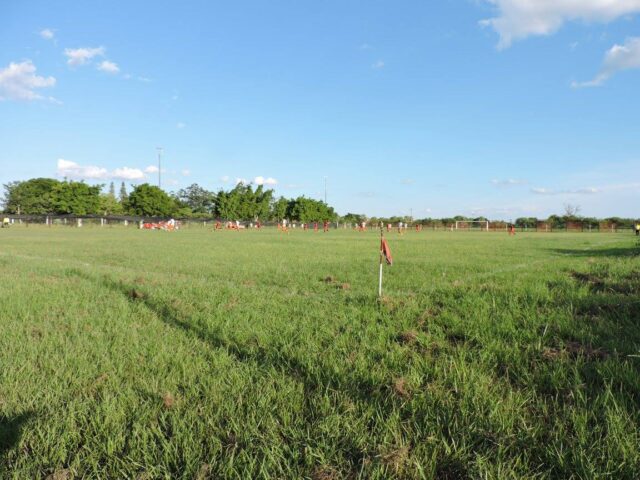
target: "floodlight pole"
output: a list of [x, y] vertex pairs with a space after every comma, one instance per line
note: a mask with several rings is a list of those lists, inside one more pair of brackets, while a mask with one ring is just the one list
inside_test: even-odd
[[161, 162], [163, 150], [163, 147], [157, 147], [158, 159], [158, 187], [161, 188]]
[[325, 176], [324, 179], [324, 203], [327, 204], [327, 176]]

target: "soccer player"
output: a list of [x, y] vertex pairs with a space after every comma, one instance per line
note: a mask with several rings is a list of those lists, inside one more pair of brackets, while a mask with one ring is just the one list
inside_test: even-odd
[[640, 221], [637, 221], [635, 225], [635, 234], [636, 236], [640, 236]]

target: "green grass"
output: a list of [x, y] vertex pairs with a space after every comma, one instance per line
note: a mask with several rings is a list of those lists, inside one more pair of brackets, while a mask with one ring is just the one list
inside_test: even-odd
[[640, 467], [640, 263], [634, 238], [628, 234], [521, 234], [412, 232], [388, 235], [396, 264], [385, 270], [385, 298], [376, 302], [378, 239], [375, 233], [293, 231], [289, 236], [272, 231], [214, 232], [199, 227], [171, 233], [119, 228], [28, 227], [0, 230], [0, 478], [274, 478], [475, 478], [637, 478]]

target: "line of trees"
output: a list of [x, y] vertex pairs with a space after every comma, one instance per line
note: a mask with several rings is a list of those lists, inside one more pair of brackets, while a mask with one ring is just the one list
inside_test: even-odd
[[[12, 182], [4, 185], [5, 194], [2, 200], [4, 212], [12, 214], [41, 215], [47, 214], [102, 215], [129, 215], [155, 217], [198, 218], [216, 218], [247, 221], [288, 220], [307, 223], [319, 221], [339, 221], [354, 224], [365, 222], [375, 225], [379, 223], [395, 225], [399, 222], [410, 224], [435, 225], [450, 225], [458, 221], [487, 221], [487, 217], [469, 217], [463, 216], [415, 219], [408, 216], [368, 217], [364, 214], [348, 213], [340, 218], [333, 208], [323, 202], [301, 196], [294, 199], [276, 197], [274, 191], [263, 187], [240, 183], [230, 190], [209, 191], [195, 183], [174, 193], [168, 193], [156, 186], [146, 184], [134, 185], [129, 193], [123, 181], [117, 194], [113, 181], [105, 190], [105, 185], [89, 185], [83, 182], [42, 178], [36, 178], [25, 181]], [[596, 228], [603, 222], [631, 228], [635, 219], [613, 217], [602, 219], [580, 216], [580, 206], [565, 205], [563, 215], [553, 215], [543, 220], [533, 217], [519, 217], [514, 222], [517, 227], [535, 228], [542, 221], [554, 229], [562, 229], [573, 223]]]
[[339, 218], [333, 208], [323, 202], [302, 196], [294, 199], [276, 198], [275, 192], [262, 186], [239, 184], [230, 190], [209, 191], [196, 184], [170, 194], [158, 187], [145, 183], [133, 187], [129, 193], [123, 181], [118, 194], [112, 181], [105, 192], [105, 185], [89, 185], [83, 182], [42, 178], [36, 178], [25, 181], [13, 182], [4, 185], [3, 209], [5, 213], [33, 215], [53, 214], [100, 215], [130, 215], [156, 217], [197, 218], [214, 217], [234, 220], [261, 221], [287, 219], [301, 222], [334, 221]]

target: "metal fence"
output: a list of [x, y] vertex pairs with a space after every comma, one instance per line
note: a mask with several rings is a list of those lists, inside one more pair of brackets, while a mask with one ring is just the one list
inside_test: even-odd
[[[24, 226], [35, 225], [79, 227], [118, 227], [141, 228], [144, 223], [156, 223], [169, 221], [170, 217], [153, 217], [114, 215], [33, 215], [3, 214], [1, 219], [8, 219], [9, 225], [20, 225]], [[609, 233], [628, 232], [633, 231], [633, 227], [607, 222], [596, 224], [585, 222], [571, 222], [564, 225], [553, 225], [547, 222], [539, 222], [534, 226], [515, 226], [515, 232], [534, 232], [549, 233], [566, 232]], [[480, 226], [463, 226], [441, 222], [403, 224], [401, 228], [398, 224], [391, 225], [387, 224], [382, 225], [384, 229], [395, 230], [469, 232], [508, 232], [511, 224], [499, 221]], [[228, 220], [214, 217], [202, 218], [191, 218], [175, 218], [179, 223], [181, 228], [213, 227], [222, 228], [236, 226], [241, 228], [270, 227], [275, 228], [282, 223], [274, 221], [244, 221]], [[313, 222], [305, 223], [297, 221], [288, 221], [286, 227], [296, 229], [323, 229], [323, 222]], [[329, 224], [331, 229], [354, 229], [363, 230], [361, 224], [337, 221]], [[381, 225], [368, 223], [364, 229], [368, 230], [378, 230]]]

